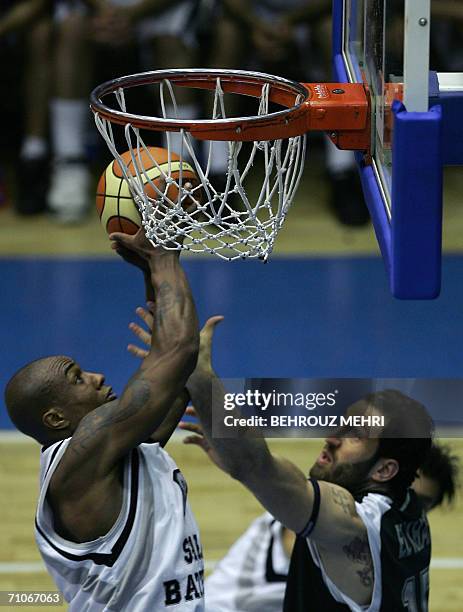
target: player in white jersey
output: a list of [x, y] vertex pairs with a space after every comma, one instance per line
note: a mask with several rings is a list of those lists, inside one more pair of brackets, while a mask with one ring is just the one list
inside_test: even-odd
[[143, 612], [148, 609], [202, 610], [203, 582], [203, 558], [198, 529], [187, 499], [187, 486], [182, 474], [174, 462], [158, 443], [141, 443], [124, 462], [122, 479], [123, 483], [122, 502], [118, 517], [107, 533], [89, 542], [79, 543], [62, 536], [55, 529], [53, 511], [46, 498], [51, 480], [72, 438], [54, 444], [42, 452], [40, 481], [41, 487], [36, 519], [36, 540], [44, 561], [58, 588], [69, 603], [71, 610], [95, 612], [102, 610], [130, 610], [134, 612]]
[[[264, 612], [281, 612], [289, 566], [289, 558], [293, 542], [292, 534], [270, 515], [266, 513], [255, 520], [233, 545], [225, 556], [217, 565], [206, 581], [206, 604], [208, 612]], [[291, 547], [289, 551], [285, 550], [285, 538], [289, 536]]]
[[112, 244], [119, 254], [144, 270], [156, 320], [150, 351], [118, 400], [101, 374], [83, 371], [72, 358], [61, 356], [39, 359], [23, 367], [8, 383], [5, 394], [8, 412], [16, 427], [42, 444], [41, 487], [36, 519], [36, 539], [46, 565], [69, 604], [69, 609], [76, 612], [108, 610], [137, 612], [170, 610], [203, 612], [202, 553], [197, 528], [188, 505], [186, 483], [175, 464], [158, 445], [169, 437], [184, 410], [188, 398], [184, 391], [186, 382], [196, 366], [199, 340], [196, 312], [188, 282], [179, 262], [178, 252], [152, 248], [141, 229], [135, 236], [112, 234]]

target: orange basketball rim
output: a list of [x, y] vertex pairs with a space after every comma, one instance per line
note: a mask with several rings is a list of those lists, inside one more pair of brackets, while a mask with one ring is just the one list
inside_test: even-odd
[[[310, 131], [325, 131], [336, 145], [342, 149], [369, 151], [371, 130], [369, 96], [364, 84], [334, 83], [299, 83], [275, 76], [255, 72], [228, 70], [179, 69], [148, 72], [122, 77], [102, 84], [93, 91], [91, 97], [91, 109], [105, 120], [124, 125], [128, 123], [137, 128], [158, 131], [173, 131], [186, 130], [194, 137], [201, 140], [260, 141], [298, 136]], [[268, 87], [268, 100], [284, 108], [284, 110], [251, 117], [193, 120], [142, 116], [109, 107], [104, 100], [109, 94], [140, 86], [158, 84], [167, 81], [175, 86], [215, 90], [218, 80], [224, 93], [237, 94], [259, 98], [262, 94], [263, 87]]]

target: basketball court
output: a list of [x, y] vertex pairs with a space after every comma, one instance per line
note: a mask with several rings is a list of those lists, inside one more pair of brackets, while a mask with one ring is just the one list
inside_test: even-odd
[[[224, 377], [282, 377], [461, 378], [461, 348], [463, 344], [463, 224], [461, 150], [462, 135], [449, 128], [449, 109], [461, 104], [458, 77], [429, 76], [426, 64], [426, 36], [430, 14], [410, 12], [407, 48], [401, 54], [385, 36], [396, 16], [385, 12], [383, 1], [344, 0], [336, 3], [334, 59], [338, 82], [368, 88], [370, 152], [355, 152], [373, 225], [358, 229], [339, 227], [331, 218], [325, 205], [327, 189], [323, 161], [316, 153], [309, 159], [266, 264], [259, 260], [226, 262], [210, 254], [185, 254], [184, 260], [202, 322], [212, 314], [224, 314], [226, 319], [217, 330], [215, 359], [217, 371]], [[44, 219], [20, 220], [6, 209], [0, 212], [0, 268], [4, 289], [1, 311], [3, 324], [0, 378], [3, 386], [14, 371], [30, 359], [49, 354], [72, 354], [84, 367], [105, 373], [107, 381], [119, 394], [137, 365], [125, 348], [131, 337], [127, 325], [135, 318], [134, 309], [143, 303], [142, 278], [113, 254], [96, 212], [84, 227], [57, 228]], [[12, 425], [1, 411], [0, 476], [5, 503], [1, 505], [0, 589], [54, 589], [43, 568], [33, 540], [33, 519], [38, 483], [38, 446], [11, 438]], [[209, 570], [260, 510], [253, 497], [210, 465], [197, 448], [185, 448], [176, 440], [170, 449], [189, 482], [191, 499], [201, 530]], [[463, 531], [463, 503], [460, 495], [454, 510], [436, 510], [431, 516], [434, 561], [431, 573], [431, 612], [454, 612], [463, 608]], [[315, 456], [317, 441], [272, 441], [273, 445], [305, 470]], [[249, 201], [261, 194], [263, 180], [249, 175]], [[462, 441], [453, 439], [452, 446], [463, 460]], [[407, 1], [403, 7], [412, 12], [416, 3]], [[402, 101], [407, 110], [393, 103], [394, 99]]]
[[[33, 523], [37, 486], [36, 468], [39, 454], [38, 446], [31, 444], [16, 444], [1, 442], [2, 489], [11, 501], [9, 509], [2, 505], [1, 511], [3, 551], [0, 563], [0, 590], [17, 589], [31, 590], [38, 589], [54, 589], [54, 585], [44, 569], [33, 540]], [[199, 524], [205, 554], [206, 570], [207, 574], [236, 539], [262, 511], [255, 499], [239, 485], [213, 467], [200, 449], [187, 447], [179, 442], [173, 442], [168, 449], [184, 473], [189, 485], [190, 500]], [[461, 583], [463, 568], [463, 538], [460, 526], [463, 519], [463, 506], [460, 499], [453, 510], [435, 510], [430, 515], [430, 523], [433, 536], [433, 563], [430, 576], [430, 612], [455, 612], [460, 611], [463, 603], [463, 589]], [[270, 440], [271, 447], [278, 453], [291, 459], [304, 470], [311, 464], [319, 451], [320, 442], [316, 440], [277, 441]], [[463, 446], [460, 440], [453, 440], [452, 447], [463, 460]], [[27, 607], [34, 612], [46, 609], [53, 610], [66, 610], [65, 606], [47, 607]]]

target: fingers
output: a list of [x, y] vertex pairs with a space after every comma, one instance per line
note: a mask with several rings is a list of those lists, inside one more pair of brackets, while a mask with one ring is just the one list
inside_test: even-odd
[[186, 409], [185, 414], [189, 416], [192, 416], [197, 418], [197, 414], [193, 406], [188, 406]]
[[224, 320], [224, 316], [220, 315], [216, 315], [209, 318], [204, 325], [201, 331], [201, 334], [207, 336], [212, 336], [213, 333], [216, 325], [222, 321]]
[[[151, 346], [151, 341], [152, 339], [151, 334], [153, 323], [153, 315], [149, 311], [142, 307], [138, 307], [136, 310], [136, 314], [143, 320], [150, 330], [148, 332], [135, 322], [129, 323], [129, 328], [139, 339], [143, 343], [148, 346]], [[127, 347], [128, 351], [135, 356], [143, 359], [147, 357], [150, 352], [130, 343]], [[148, 307], [153, 306], [153, 302], [148, 302]]]
[[[189, 196], [184, 198], [182, 205], [184, 210], [189, 214], [193, 214], [196, 210], [197, 206], [194, 200]], [[194, 184], [188, 181], [184, 186], [184, 192], [191, 192], [194, 188]], [[196, 199], [199, 197], [196, 195]]]
[[147, 308], [149, 312], [153, 315], [155, 306], [155, 303], [152, 301], [148, 301], [147, 304]]
[[116, 246], [115, 247], [112, 243], [112, 248], [117, 248], [118, 243], [122, 246], [127, 246], [127, 243], [131, 241], [131, 236], [127, 234], [125, 234], [121, 232], [113, 232], [109, 235], [109, 239], [113, 244], [114, 242]]
[[109, 240], [117, 246], [112, 246], [112, 248], [119, 249], [123, 248], [131, 250], [138, 250], [142, 247], [147, 246], [151, 249], [152, 247], [146, 237], [144, 228], [140, 227], [136, 233], [132, 235], [127, 234], [120, 232], [112, 232], [109, 236]]
[[151, 334], [146, 331], [137, 324], [133, 322], [129, 323], [129, 328], [140, 340], [142, 342], [147, 346], [151, 346]]
[[196, 445], [206, 450], [204, 447], [204, 443], [203, 438], [196, 436], [188, 436], [183, 439], [183, 443], [186, 444], [191, 444]]
[[179, 424], [179, 428], [183, 430], [192, 432], [193, 433], [202, 438], [204, 434], [203, 433], [202, 428], [199, 424], [186, 421], [181, 421]]
[[209, 318], [206, 322], [202, 329], [200, 333], [200, 346], [204, 357], [210, 360], [210, 355], [213, 335], [216, 325], [222, 321], [225, 317], [218, 315]]
[[127, 345], [127, 350], [136, 357], [143, 359], [144, 359], [148, 356], [149, 352], [149, 351], [140, 348], [135, 345], [131, 344]]
[[154, 306], [154, 303], [150, 302], [147, 304], [150, 311], [142, 307], [138, 307], [136, 310], [136, 314], [142, 319], [150, 331], [152, 331], [153, 327], [154, 318], [151, 310]]

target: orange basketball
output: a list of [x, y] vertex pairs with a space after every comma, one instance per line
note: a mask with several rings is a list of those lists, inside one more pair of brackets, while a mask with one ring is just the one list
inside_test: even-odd
[[[96, 206], [103, 226], [108, 234], [115, 232], [122, 232], [135, 235], [142, 223], [140, 212], [131, 195], [128, 184], [124, 177], [119, 161], [113, 160], [102, 174], [97, 185]], [[158, 195], [150, 181], [162, 190], [164, 185], [161, 173], [169, 174], [169, 161], [168, 150], [160, 147], [146, 147], [149, 151], [144, 150], [140, 152], [140, 175], [143, 180], [145, 193], [152, 199], [158, 199]], [[180, 163], [180, 157], [171, 151], [170, 160], [170, 175], [174, 180], [179, 181], [181, 168], [183, 184], [190, 182], [194, 188], [198, 184], [199, 180], [190, 164], [184, 161]], [[130, 150], [120, 156], [131, 173], [136, 176]], [[173, 183], [167, 190], [167, 196], [174, 202], [178, 196], [178, 187]], [[135, 162], [138, 166], [139, 161], [138, 152], [134, 151]], [[159, 167], [153, 163], [148, 151]]]

